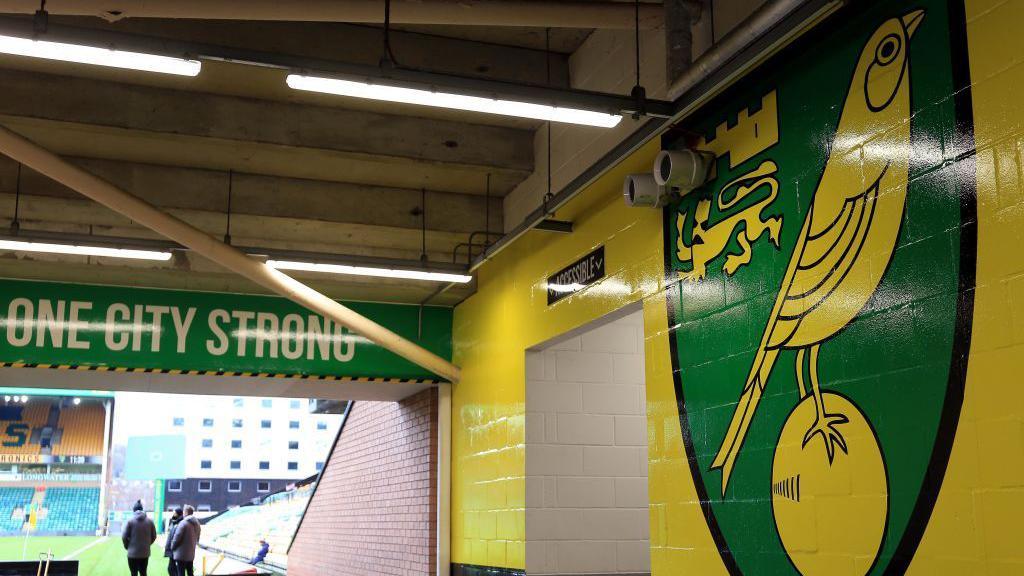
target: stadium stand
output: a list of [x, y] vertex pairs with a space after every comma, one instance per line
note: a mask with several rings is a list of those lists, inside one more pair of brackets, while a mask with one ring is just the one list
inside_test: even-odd
[[30, 454], [75, 455], [101, 455], [103, 451], [103, 443], [105, 420], [104, 408], [101, 404], [93, 403], [60, 408], [58, 403], [37, 399], [24, 406], [8, 407], [5, 416], [10, 417], [16, 414], [19, 416], [17, 421], [26, 425], [29, 431], [29, 439], [20, 446], [4, 446], [0, 452], [19, 455]]
[[19, 487], [17, 488], [0, 488], [0, 533], [12, 533], [21, 531], [24, 520], [25, 507], [31, 502], [35, 489], [28, 487]]
[[[17, 408], [16, 410], [20, 408], [20, 421], [27, 425], [32, 433], [46, 426], [53, 404], [49, 402], [32, 402], [26, 406]], [[34, 438], [34, 443], [31, 439], [20, 446], [4, 446], [1, 451], [5, 454], [39, 454], [40, 448], [38, 438]]]
[[53, 444], [52, 451], [53, 455], [98, 455], [103, 453], [103, 441], [105, 420], [104, 407], [99, 404], [84, 404], [80, 406], [61, 408], [57, 428], [63, 431], [59, 442]]
[[264, 563], [268, 568], [287, 570], [287, 551], [299, 523], [312, 494], [316, 477], [312, 477], [291, 490], [286, 490], [267, 496], [257, 504], [246, 505], [231, 509], [210, 519], [203, 527], [201, 544], [204, 548], [246, 561], [254, 554], [261, 538], [268, 542], [270, 550]]
[[37, 532], [54, 534], [93, 533], [97, 529], [100, 492], [99, 488], [48, 488], [42, 505], [44, 510], [38, 523]]

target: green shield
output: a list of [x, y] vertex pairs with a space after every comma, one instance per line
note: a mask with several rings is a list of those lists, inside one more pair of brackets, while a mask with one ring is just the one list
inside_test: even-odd
[[696, 148], [716, 155], [710, 180], [665, 210], [670, 338], [680, 419], [688, 458], [707, 522], [732, 573], [785, 574], [880, 574], [905, 570], [923, 533], [943, 477], [962, 401], [972, 314], [975, 242], [973, 139], [962, 3], [928, 0], [917, 2], [875, 2], [842, 12], [778, 54], [699, 111], [666, 145], [667, 149]]

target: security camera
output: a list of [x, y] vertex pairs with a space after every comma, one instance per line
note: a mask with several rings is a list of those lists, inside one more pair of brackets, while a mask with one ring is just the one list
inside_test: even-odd
[[712, 164], [713, 155], [688, 149], [682, 150], [662, 150], [657, 156], [653, 171], [653, 177], [658, 185], [677, 190], [680, 196], [684, 195], [703, 184], [707, 179], [709, 170]]
[[638, 207], [660, 208], [668, 204], [669, 198], [666, 188], [657, 184], [654, 177], [650, 173], [629, 174], [624, 181], [623, 194], [627, 206]]

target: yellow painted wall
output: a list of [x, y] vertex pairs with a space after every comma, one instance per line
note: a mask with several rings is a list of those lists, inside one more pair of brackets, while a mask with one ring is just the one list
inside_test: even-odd
[[945, 479], [930, 522], [910, 570], [916, 574], [1024, 574], [1024, 547], [1020, 525], [1024, 512], [1024, 386], [1019, 385], [1024, 371], [1024, 187], [1021, 182], [1021, 152], [1024, 148], [1024, 45], [1020, 25], [1024, 20], [1024, 2], [1013, 0], [970, 0], [966, 1], [975, 132], [978, 205], [978, 248], [974, 324], [965, 399]]
[[[671, 368], [664, 286], [664, 242], [661, 211], [625, 208], [620, 195], [623, 175], [648, 169], [658, 148], [655, 141], [586, 190], [557, 216], [574, 222], [574, 233], [565, 236], [533, 231], [480, 268], [478, 292], [455, 310], [454, 359], [463, 369], [463, 379], [453, 390], [453, 563], [523, 569], [525, 565], [525, 440], [525, 350], [634, 302], [643, 300], [646, 336], [650, 478], [652, 567], [655, 575], [727, 573], [702, 514], [683, 447]], [[975, 306], [965, 398], [948, 466], [935, 507], [909, 570], [916, 574], [1024, 574], [1024, 547], [1019, 526], [1024, 514], [1024, 322], [1024, 167], [1024, 42], [1019, 31], [1024, 20], [1024, 3], [1016, 0], [966, 0], [976, 147], [978, 238]], [[602, 243], [606, 248], [607, 278], [581, 293], [548, 307], [544, 279]]]
[[[616, 310], [647, 295], [660, 294], [664, 267], [660, 210], [631, 210], [622, 203], [621, 188], [624, 175], [650, 167], [658, 150], [656, 142], [644, 148], [590, 188], [557, 215], [573, 221], [575, 230], [569, 236], [532, 231], [479, 270], [477, 293], [456, 309], [454, 359], [463, 369], [462, 381], [453, 390], [453, 563], [521, 568], [525, 567], [525, 434], [525, 350]], [[546, 278], [602, 243], [605, 247], [606, 279], [586, 290], [586, 298], [569, 297], [549, 307], [546, 298]]]

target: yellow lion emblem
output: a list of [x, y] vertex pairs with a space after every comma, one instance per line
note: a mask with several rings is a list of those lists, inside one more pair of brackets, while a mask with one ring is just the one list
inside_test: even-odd
[[[676, 226], [678, 233], [676, 245], [678, 260], [692, 263], [692, 271], [680, 272], [681, 279], [694, 282], [705, 278], [708, 264], [720, 256], [726, 249], [734, 236], [740, 247], [740, 252], [727, 255], [722, 269], [729, 276], [751, 261], [751, 243], [756, 242], [767, 230], [770, 241], [778, 248], [783, 219], [779, 217], [763, 217], [762, 213], [774, 202], [778, 193], [778, 182], [774, 175], [778, 169], [774, 161], [766, 160], [751, 172], [735, 179], [722, 187], [717, 196], [717, 207], [723, 214], [761, 187], [767, 187], [768, 194], [752, 205], [730, 215], [708, 228], [711, 199], [702, 199], [695, 207], [692, 231], [688, 239], [684, 233], [687, 214], [683, 211], [677, 215]], [[735, 193], [727, 199], [725, 194], [735, 187]]]

